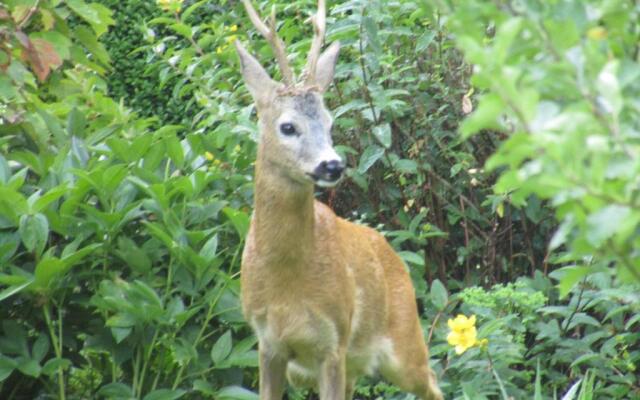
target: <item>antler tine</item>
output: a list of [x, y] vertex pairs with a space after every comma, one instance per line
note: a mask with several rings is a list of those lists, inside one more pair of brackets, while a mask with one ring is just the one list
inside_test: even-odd
[[273, 8], [269, 19], [270, 25], [269, 27], [263, 22], [257, 12], [252, 5], [250, 0], [242, 0], [250, 19], [256, 28], [260, 33], [270, 44], [274, 52], [281, 71], [283, 80], [286, 85], [290, 86], [294, 84], [294, 78], [293, 73], [287, 58], [284, 42], [278, 37], [276, 28], [275, 7]]
[[306, 69], [306, 76], [305, 83], [309, 85], [314, 85], [315, 81], [317, 63], [324, 40], [326, 25], [326, 9], [325, 0], [318, 0], [318, 8], [317, 13], [312, 16], [311, 20], [313, 24], [314, 31], [314, 35], [309, 53], [308, 55]]

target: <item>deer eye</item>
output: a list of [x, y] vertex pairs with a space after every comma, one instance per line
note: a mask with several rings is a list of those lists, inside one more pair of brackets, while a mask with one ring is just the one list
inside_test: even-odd
[[280, 132], [285, 135], [288, 136], [294, 135], [296, 134], [296, 130], [294, 125], [290, 123], [284, 123], [280, 125]]

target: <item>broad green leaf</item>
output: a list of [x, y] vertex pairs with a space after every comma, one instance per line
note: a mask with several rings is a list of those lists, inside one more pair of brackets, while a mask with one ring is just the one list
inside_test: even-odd
[[32, 355], [32, 358], [38, 362], [41, 362], [48, 353], [50, 347], [50, 343], [48, 337], [44, 334], [40, 334], [34, 343], [31, 351]]
[[19, 357], [16, 359], [17, 365], [17, 369], [24, 374], [35, 378], [39, 377], [42, 369], [38, 362], [33, 359], [25, 357]]
[[188, 39], [192, 37], [193, 33], [191, 27], [183, 23], [175, 23], [171, 25], [170, 24], [170, 28], [177, 33], [182, 36]]
[[114, 21], [111, 17], [111, 11], [104, 6], [98, 3], [94, 3], [88, 4], [82, 0], [66, 0], [66, 4], [80, 17], [90, 23], [94, 30], [97, 36], [99, 36], [106, 32], [109, 25], [113, 25]]
[[175, 400], [181, 398], [187, 391], [180, 389], [175, 390], [165, 389], [157, 389], [144, 396], [142, 400]]
[[45, 257], [37, 264], [34, 272], [35, 280], [33, 286], [36, 289], [46, 289], [51, 284], [53, 280], [64, 274], [68, 269], [68, 268], [63, 261], [55, 257]]
[[19, 285], [11, 286], [1, 291], [0, 292], [0, 302], [10, 297], [15, 294], [19, 293], [33, 283], [33, 279], [31, 279]]
[[558, 285], [560, 297], [565, 297], [578, 282], [591, 272], [591, 268], [587, 267], [572, 266], [568, 266], [556, 271], [562, 272], [562, 276]]
[[382, 157], [384, 153], [384, 148], [377, 146], [373, 145], [366, 148], [364, 152], [360, 158], [360, 161], [357, 170], [358, 174], [362, 174], [366, 173], [376, 161]]
[[228, 331], [220, 337], [213, 346], [211, 350], [211, 358], [215, 365], [219, 365], [228, 357], [231, 352], [232, 348], [232, 340], [231, 331]]
[[182, 145], [179, 139], [175, 136], [167, 136], [164, 141], [167, 153], [171, 159], [175, 164], [178, 168], [182, 168], [184, 163], [184, 155]]
[[109, 54], [102, 44], [98, 40], [95, 34], [89, 29], [85, 26], [80, 25], [75, 27], [74, 31], [76, 37], [85, 48], [96, 57], [98, 61], [105, 65], [109, 65], [110, 59]]
[[40, 255], [44, 249], [49, 235], [49, 224], [47, 219], [41, 212], [33, 215], [24, 214], [20, 217], [19, 232], [23, 243], [28, 250]]
[[248, 231], [249, 225], [249, 216], [245, 212], [228, 207], [223, 208], [223, 213], [229, 218], [240, 237], [245, 238]]
[[376, 138], [384, 147], [388, 149], [391, 145], [392, 139], [391, 127], [389, 123], [384, 124], [373, 127], [373, 133]]
[[447, 290], [439, 279], [435, 279], [432, 283], [430, 291], [430, 297], [436, 308], [441, 311], [445, 308], [448, 302], [448, 295]]
[[405, 262], [417, 265], [421, 267], [425, 265], [425, 262], [423, 257], [418, 254], [414, 252], [408, 251], [402, 251], [398, 252], [398, 254]]
[[218, 244], [218, 235], [216, 234], [211, 237], [202, 247], [199, 254], [205, 261], [210, 262], [215, 258], [217, 250]]
[[229, 386], [220, 390], [217, 394], [216, 399], [221, 400], [258, 400], [259, 396], [253, 392], [243, 388], [236, 386]]
[[98, 390], [98, 394], [108, 399], [127, 400], [131, 400], [135, 399], [131, 387], [123, 383], [117, 383], [113, 382], [115, 383], [110, 383], [103, 386]]
[[437, 31], [435, 30], [429, 30], [425, 32], [420, 36], [419, 36], [416, 42], [416, 47], [415, 49], [416, 53], [422, 52], [423, 51], [427, 49], [432, 42], [436, 35]]
[[1, 354], [0, 355], [0, 382], [3, 382], [6, 378], [10, 376], [17, 366], [16, 361]]
[[69, 359], [61, 358], [51, 358], [46, 362], [42, 368], [42, 374], [49, 376], [51, 376], [58, 372], [59, 369], [61, 368], [65, 370], [69, 368], [72, 364]]
[[40, 212], [53, 202], [69, 192], [69, 190], [65, 183], [48, 191], [37, 199], [30, 207], [32, 213], [38, 213]]
[[575, 397], [582, 382], [582, 378], [576, 381], [563, 396], [560, 400], [573, 400]]
[[587, 233], [587, 240], [594, 246], [600, 246], [605, 241], [614, 235], [631, 215], [631, 210], [629, 207], [620, 205], [613, 204], [605, 207], [587, 217], [587, 224], [588, 228]]
[[477, 107], [463, 122], [460, 127], [460, 131], [464, 140], [484, 129], [499, 129], [498, 117], [503, 113], [505, 106], [503, 102], [497, 94], [490, 93], [481, 97]]
[[84, 137], [84, 131], [86, 124], [86, 119], [85, 114], [80, 111], [74, 107], [68, 115], [67, 120], [67, 131], [70, 137], [73, 136], [80, 137]]

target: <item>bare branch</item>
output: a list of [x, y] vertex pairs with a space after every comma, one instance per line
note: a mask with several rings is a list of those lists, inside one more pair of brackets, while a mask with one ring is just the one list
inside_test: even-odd
[[314, 35], [308, 56], [305, 71], [305, 84], [310, 85], [315, 84], [317, 64], [320, 54], [323, 45], [326, 27], [326, 7], [325, 0], [318, 0], [318, 8], [317, 13], [312, 16], [311, 20], [314, 30]]
[[273, 50], [281, 71], [284, 84], [290, 86], [294, 84], [294, 78], [293, 73], [287, 58], [284, 42], [277, 35], [275, 11], [275, 6], [272, 10], [269, 20], [270, 26], [267, 26], [262, 20], [252, 5], [250, 0], [242, 0], [249, 17], [253, 24], [260, 33], [270, 44]]

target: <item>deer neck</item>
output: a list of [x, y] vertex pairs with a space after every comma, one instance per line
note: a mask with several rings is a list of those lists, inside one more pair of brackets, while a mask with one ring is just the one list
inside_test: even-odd
[[313, 184], [295, 182], [263, 156], [263, 149], [259, 148], [256, 162], [255, 175], [255, 209], [253, 218], [256, 248], [268, 263], [276, 267], [290, 268], [297, 265], [304, 265], [313, 250], [314, 214], [314, 207]]

